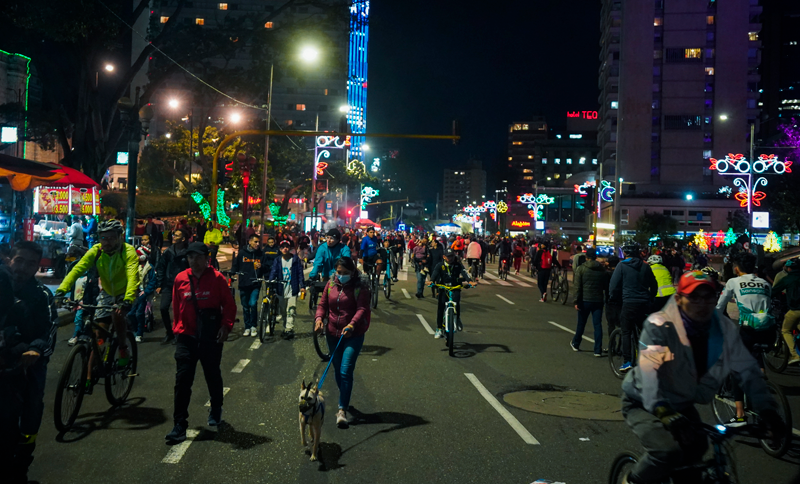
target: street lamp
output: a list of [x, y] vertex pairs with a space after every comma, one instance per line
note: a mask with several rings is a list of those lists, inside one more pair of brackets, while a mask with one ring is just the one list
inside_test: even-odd
[[367, 144], [362, 144], [361, 147], [363, 151], [368, 151], [370, 150], [370, 146]]
[[306, 46], [301, 49], [300, 54], [300, 59], [308, 63], [315, 62], [318, 58], [320, 53], [318, 49], [312, 46]]
[[719, 116], [719, 119], [722, 121], [726, 121], [728, 120], [728, 116], [725, 114], [723, 114]]
[[107, 63], [104, 67], [107, 72], [113, 72], [115, 68], [113, 64]]
[[350, 108], [349, 105], [343, 105], [339, 107], [339, 111], [343, 113], [347, 113], [348, 112]]
[[235, 124], [240, 122], [242, 118], [240, 113], [236, 112], [233, 112], [230, 117], [230, 121]]
[[178, 100], [173, 98], [168, 101], [168, 105], [169, 107], [174, 109], [178, 108], [180, 104]]

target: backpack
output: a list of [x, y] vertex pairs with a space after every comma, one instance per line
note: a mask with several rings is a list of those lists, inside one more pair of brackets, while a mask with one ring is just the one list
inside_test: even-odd
[[542, 253], [541, 264], [541, 269], [551, 269], [552, 267], [552, 255], [549, 251], [545, 251]]

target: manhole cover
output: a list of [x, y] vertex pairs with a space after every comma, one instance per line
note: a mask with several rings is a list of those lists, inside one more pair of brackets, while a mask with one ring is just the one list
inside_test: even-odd
[[542, 414], [582, 419], [622, 421], [621, 405], [619, 397], [595, 393], [572, 391], [543, 391], [532, 390], [505, 394], [504, 401], [508, 404], [521, 409]]

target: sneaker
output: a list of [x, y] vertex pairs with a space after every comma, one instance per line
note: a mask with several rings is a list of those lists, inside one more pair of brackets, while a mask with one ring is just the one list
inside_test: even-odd
[[219, 426], [222, 421], [221, 417], [222, 411], [222, 407], [218, 408], [212, 408], [209, 410], [208, 423], [209, 426]]
[[141, 343], [143, 339], [143, 337], [138, 335], [136, 337], [135, 335], [135, 340], [137, 343]]
[[546, 302], [547, 300], [547, 295], [546, 293], [542, 295], [542, 302]]
[[171, 344], [175, 344], [175, 339], [174, 334], [167, 334], [160, 344], [164, 345]]
[[596, 353], [595, 352], [594, 357], [599, 357], [597, 358], [604, 356], [600, 353]]
[[747, 425], [747, 420], [743, 417], [733, 417], [732, 419], [728, 421], [725, 425], [726, 427], [737, 428], [742, 427]]
[[165, 436], [166, 443], [169, 445], [174, 445], [182, 442], [186, 440], [186, 435], [187, 423], [183, 422], [179, 422], [174, 425], [172, 431]]
[[256, 328], [252, 328], [251, 331], [250, 336], [255, 337], [258, 335], [258, 332]]
[[542, 303], [546, 301], [542, 298], [540, 298], [539, 302], [543, 302]]
[[293, 329], [289, 329], [284, 332], [284, 338], [287, 339], [293, 339], [295, 334]]
[[69, 346], [73, 346], [77, 343], [78, 339], [77, 337], [73, 337], [68, 340], [68, 344]]
[[630, 362], [626, 362], [617, 370], [623, 373], [624, 373], [628, 371], [632, 368], [632, 366]]
[[246, 336], [244, 337], [250, 336], [251, 331], [250, 328], [246, 328], [244, 331], [243, 336]]
[[580, 351], [579, 348], [574, 345], [572, 341], [571, 340], [569, 344], [571, 348], [574, 352], [578, 352]]
[[441, 329], [437, 329], [435, 332], [434, 337], [435, 339], [439, 339], [443, 337], [443, 335]]
[[345, 429], [349, 426], [345, 410], [340, 408], [337, 414], [336, 421], [337, 427], [341, 429]]
[[790, 358], [788, 362], [788, 365], [796, 365], [800, 363], [800, 357], [793, 357], [795, 358]]

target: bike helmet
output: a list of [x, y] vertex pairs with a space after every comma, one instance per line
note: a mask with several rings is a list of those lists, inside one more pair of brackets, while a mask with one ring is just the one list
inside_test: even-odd
[[121, 234], [123, 230], [122, 224], [117, 219], [112, 219], [99, 223], [97, 231], [99, 233], [105, 232], [114, 231]]
[[714, 269], [714, 268], [710, 266], [707, 266], [700, 270], [705, 274], [709, 276], [716, 281], [717, 280], [719, 279], [719, 272]]
[[647, 260], [648, 264], [662, 264], [662, 257], [659, 255], [651, 255]]

